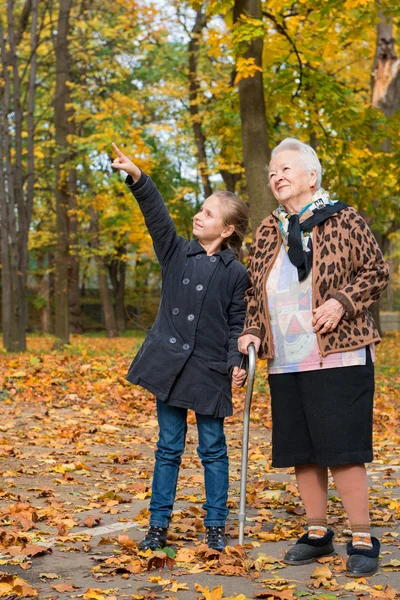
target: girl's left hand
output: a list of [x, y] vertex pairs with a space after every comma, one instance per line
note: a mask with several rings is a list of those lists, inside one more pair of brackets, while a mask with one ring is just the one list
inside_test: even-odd
[[242, 369], [238, 368], [240, 367], [235, 366], [232, 373], [232, 382], [234, 386], [239, 388], [243, 385], [246, 378], [247, 374], [246, 370]]
[[331, 298], [315, 310], [313, 310], [313, 317], [312, 324], [315, 332], [326, 333], [333, 331], [337, 326], [345, 311], [343, 306], [338, 300]]

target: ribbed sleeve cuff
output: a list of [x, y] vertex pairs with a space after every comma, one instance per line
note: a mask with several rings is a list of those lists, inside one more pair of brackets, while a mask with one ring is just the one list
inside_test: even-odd
[[355, 308], [353, 304], [346, 294], [340, 291], [335, 293], [330, 296], [334, 299], [335, 299], [341, 303], [344, 308], [346, 317], [351, 318], [355, 315]]
[[256, 327], [248, 327], [243, 330], [239, 337], [250, 334], [260, 338], [261, 340], [261, 337], [260, 328]]
[[125, 181], [125, 184], [133, 191], [135, 191], [141, 188], [146, 182], [148, 178], [148, 177], [142, 170], [141, 172], [141, 176], [139, 180], [135, 183], [131, 175], [128, 175]]

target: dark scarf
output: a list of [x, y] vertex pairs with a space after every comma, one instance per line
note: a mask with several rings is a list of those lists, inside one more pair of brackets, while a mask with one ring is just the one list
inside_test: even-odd
[[327, 192], [320, 188], [313, 196], [311, 202], [304, 207], [298, 214], [289, 214], [281, 204], [272, 214], [278, 218], [280, 230], [290, 260], [293, 265], [297, 267], [299, 281], [305, 280], [309, 274], [312, 267], [312, 258], [313, 254], [311, 232], [313, 227], [327, 220], [330, 216], [342, 210], [348, 205], [340, 201], [335, 201], [331, 200]]

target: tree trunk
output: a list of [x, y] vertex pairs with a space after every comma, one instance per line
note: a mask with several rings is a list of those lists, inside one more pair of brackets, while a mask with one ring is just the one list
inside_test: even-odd
[[[392, 313], [395, 309], [395, 291], [392, 279], [391, 279], [386, 290], [387, 306], [387, 310]], [[396, 268], [395, 253], [395, 245], [390, 239], [388, 242], [388, 252], [389, 256], [387, 258], [388, 263], [389, 267], [391, 273], [395, 273]]]
[[74, 168], [70, 170], [69, 177], [69, 244], [70, 251], [69, 262], [69, 293], [68, 297], [69, 301], [69, 320], [72, 333], [82, 333], [80, 294], [79, 280], [80, 266], [79, 260], [77, 207], [76, 196], [77, 170]]
[[[393, 21], [391, 17], [380, 12], [380, 20], [377, 25], [376, 51], [371, 76], [371, 103], [373, 107], [378, 108], [383, 112], [386, 117], [391, 117], [394, 113], [400, 109], [400, 71], [399, 66], [400, 62], [396, 53], [395, 46], [395, 41], [393, 37]], [[373, 225], [372, 226], [374, 234], [383, 252], [387, 236], [380, 231], [374, 230]], [[381, 328], [379, 312], [379, 300], [373, 307], [372, 313], [381, 334]], [[382, 151], [390, 151], [391, 142], [389, 138], [382, 145]], [[393, 232], [395, 229], [395, 223], [391, 223], [390, 227]], [[398, 221], [398, 214], [394, 219]]]
[[399, 66], [400, 62], [395, 49], [395, 41], [393, 37], [393, 21], [391, 17], [380, 14], [380, 20], [377, 26], [377, 34], [376, 49], [374, 63], [372, 70], [371, 85], [371, 103], [373, 107], [378, 108], [388, 117], [392, 116], [400, 107], [400, 70]]
[[241, 173], [233, 173], [229, 171], [221, 169], [220, 168], [220, 173], [223, 179], [225, 186], [227, 190], [233, 193], [235, 193], [236, 189], [236, 186], [239, 181], [241, 181], [242, 177]]
[[91, 232], [91, 245], [94, 250], [97, 270], [99, 290], [104, 312], [106, 332], [107, 337], [117, 337], [118, 335], [114, 309], [110, 292], [108, 285], [107, 273], [103, 258], [100, 253], [99, 222], [98, 212], [91, 206], [91, 222], [90, 226]]
[[55, 297], [55, 255], [53, 251], [48, 251], [48, 281], [49, 303], [49, 313], [50, 333], [54, 333], [55, 313], [54, 315]]
[[[28, 262], [28, 236], [32, 210], [34, 181], [34, 154], [33, 150], [34, 128], [34, 103], [36, 87], [37, 10], [38, 0], [27, 0], [23, 8], [18, 28], [15, 23], [13, 0], [7, 0], [7, 34], [3, 26], [3, 15], [0, 16], [0, 46], [1, 78], [4, 83], [0, 88], [0, 214], [2, 231], [1, 242], [2, 284], [2, 321], [4, 345], [7, 351], [17, 352], [26, 350], [27, 305], [26, 300], [26, 289]], [[23, 131], [24, 125], [24, 108], [20, 101], [24, 96], [21, 89], [20, 62], [18, 47], [28, 23], [31, 14], [30, 47], [31, 51], [28, 82], [27, 132]], [[26, 194], [24, 188], [24, 168], [23, 141], [25, 133], [27, 133], [27, 179]]]
[[[267, 133], [266, 113], [263, 82], [263, 75], [261, 71], [257, 71], [253, 76], [241, 79], [239, 83], [240, 112], [242, 128], [242, 139], [244, 163], [246, 178], [250, 212], [253, 234], [261, 221], [277, 206], [270, 189], [267, 169], [270, 157], [270, 151]], [[261, 4], [260, 0], [235, 0], [234, 9], [234, 23], [240, 28], [240, 19], [242, 15], [255, 19], [262, 20]], [[243, 57], [254, 59], [254, 64], [262, 68], [263, 36], [252, 39], [249, 43], [243, 43], [244, 48]]]
[[206, 151], [206, 141], [201, 122], [201, 117], [199, 109], [199, 95], [200, 87], [197, 74], [200, 35], [206, 24], [207, 18], [200, 8], [196, 13], [196, 18], [194, 26], [191, 33], [191, 38], [188, 45], [189, 65], [189, 109], [192, 119], [192, 128], [195, 139], [198, 167], [206, 198], [212, 194], [212, 187], [208, 175], [208, 167]]
[[51, 332], [51, 322], [50, 299], [49, 265], [45, 267], [44, 255], [39, 255], [37, 259], [38, 267], [38, 276], [39, 280], [38, 291], [39, 296], [45, 301], [45, 303], [41, 310], [40, 316], [42, 333], [47, 334]]
[[123, 332], [126, 328], [125, 317], [125, 307], [124, 303], [126, 272], [126, 261], [124, 258], [126, 255], [126, 246], [121, 246], [117, 248], [117, 257], [112, 260], [109, 266], [109, 271], [115, 299], [115, 312], [118, 332]]
[[55, 164], [56, 176], [56, 188], [55, 192], [56, 206], [56, 225], [57, 237], [55, 257], [55, 335], [60, 344], [69, 344], [68, 273], [69, 267], [69, 219], [68, 214], [70, 198], [68, 179], [69, 166], [68, 162], [70, 158], [67, 138], [69, 131], [68, 121], [69, 113], [66, 105], [70, 102], [68, 84], [70, 76], [68, 37], [70, 14], [72, 6], [72, 0], [59, 0], [59, 10], [57, 32], [55, 43], [56, 87], [54, 101], [54, 113], [56, 152]]

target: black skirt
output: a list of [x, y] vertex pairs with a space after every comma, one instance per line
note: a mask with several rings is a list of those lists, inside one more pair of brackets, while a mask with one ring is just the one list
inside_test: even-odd
[[272, 467], [287, 467], [306, 464], [314, 464], [322, 466], [335, 466], [368, 462], [373, 461], [372, 436], [374, 384], [374, 366], [372, 362], [369, 347], [366, 348], [366, 365], [334, 368], [322, 370], [269, 375], [272, 404]]

